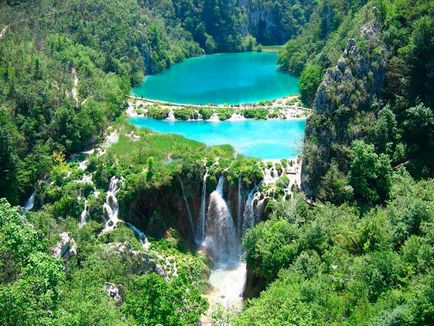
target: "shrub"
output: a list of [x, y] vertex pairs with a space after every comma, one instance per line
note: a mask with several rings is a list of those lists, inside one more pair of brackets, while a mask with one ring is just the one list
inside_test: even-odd
[[160, 120], [162, 120], [167, 118], [169, 113], [169, 109], [157, 107], [158, 108], [149, 108], [147, 114], [148, 117]]

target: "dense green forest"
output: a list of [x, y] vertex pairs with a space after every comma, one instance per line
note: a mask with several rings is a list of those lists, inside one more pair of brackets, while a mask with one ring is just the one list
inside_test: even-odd
[[[209, 173], [208, 188], [215, 188], [219, 175], [225, 175], [229, 189], [236, 189], [239, 178], [246, 187], [259, 183], [262, 177], [257, 160], [235, 156], [230, 146], [210, 147], [172, 135], [161, 136], [129, 126], [123, 115], [131, 87], [141, 82], [146, 74], [159, 72], [184, 59], [207, 53], [260, 49], [259, 45], [285, 44], [278, 55], [281, 68], [300, 76], [301, 100], [315, 111], [308, 120], [303, 152], [302, 188], [292, 201], [283, 199], [280, 188], [265, 209], [267, 218], [249, 231], [243, 240], [249, 279], [259, 284], [260, 292], [253, 293], [241, 313], [223, 311], [213, 316], [217, 325], [434, 325], [434, 186], [432, 178], [434, 171], [434, 2], [429, 0], [264, 0], [70, 0], [0, 1], [0, 325], [194, 325], [209, 307], [203, 295], [207, 288], [210, 261], [193, 249], [187, 217], [175, 213], [186, 197], [193, 205], [205, 171]], [[121, 217], [144, 230], [153, 243], [148, 251], [144, 237], [122, 222], [114, 232], [104, 233], [105, 203], [113, 175], [123, 179], [118, 195]], [[104, 143], [87, 157], [88, 165], [82, 169], [75, 154]], [[37, 189], [34, 209], [23, 215], [23, 202]], [[120, 139], [109, 147], [107, 137], [114, 131]], [[82, 224], [83, 211], [88, 222]]]

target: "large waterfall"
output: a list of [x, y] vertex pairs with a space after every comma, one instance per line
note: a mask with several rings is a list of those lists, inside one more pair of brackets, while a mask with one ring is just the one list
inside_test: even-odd
[[224, 176], [221, 176], [219, 180], [215, 191], [212, 192], [209, 199], [209, 204], [206, 218], [205, 239], [203, 244], [206, 249], [209, 250], [217, 266], [224, 266], [239, 263], [240, 253], [240, 245], [233, 219], [227, 204], [223, 196]]

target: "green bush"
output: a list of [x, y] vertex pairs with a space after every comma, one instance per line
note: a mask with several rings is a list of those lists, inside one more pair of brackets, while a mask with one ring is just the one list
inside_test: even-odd
[[161, 108], [157, 107], [159, 108], [149, 108], [147, 114], [148, 117], [160, 120], [163, 120], [167, 118], [169, 113], [169, 109], [163, 108]]

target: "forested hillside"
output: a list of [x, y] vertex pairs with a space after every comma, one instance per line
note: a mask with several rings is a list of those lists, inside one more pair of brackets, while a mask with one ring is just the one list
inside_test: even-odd
[[260, 224], [245, 236], [246, 257], [251, 277], [257, 283], [263, 282], [267, 288], [259, 297], [248, 302], [247, 307], [235, 321], [240, 325], [427, 325], [434, 323], [433, 244], [432, 240], [433, 220], [434, 114], [434, 5], [432, 1], [352, 1], [327, 0], [319, 2], [300, 35], [289, 41], [281, 51], [279, 60], [283, 69], [299, 74], [302, 100], [314, 109], [307, 126], [303, 155], [303, 195], [315, 200], [312, 208], [300, 198], [295, 204], [274, 207], [272, 219]]
[[[256, 43], [250, 32], [255, 34], [265, 44], [279, 43], [298, 33], [310, 13], [310, 1], [306, 5], [296, 2], [289, 6], [286, 1], [272, 1], [267, 3], [205, 0], [192, 2], [171, 0], [159, 1], [90, 1], [84, 0], [62, 1], [47, 0], [29, 1], [4, 1], [0, 5], [0, 27], [4, 31], [0, 41], [0, 92], [1, 150], [0, 165], [2, 169], [0, 181], [10, 187], [0, 189], [0, 196], [5, 196], [11, 203], [16, 204], [22, 201], [39, 178], [49, 171], [53, 150], [68, 155], [85, 149], [100, 140], [108, 124], [119, 115], [131, 86], [142, 81], [144, 74], [158, 72], [181, 60], [193, 56], [216, 51], [239, 51], [253, 48]], [[289, 30], [273, 40], [274, 30], [286, 25]], [[285, 12], [280, 12], [281, 3], [285, 3]], [[267, 8], [263, 14], [263, 5]]]
[[[434, 1], [428, 0], [9, 0], [0, 2], [0, 325], [195, 325], [207, 310], [207, 281], [214, 262], [194, 244], [194, 222], [206, 208], [206, 195], [216, 194], [220, 178], [229, 216], [241, 215], [240, 198], [247, 200], [264, 183], [266, 163], [236, 155], [229, 145], [209, 147], [176, 135], [159, 134], [130, 125], [124, 115], [131, 87], [140, 83], [145, 75], [159, 72], [186, 58], [210, 53], [261, 50], [260, 46], [286, 43], [279, 52], [280, 68], [300, 76], [300, 96], [305, 105], [314, 109], [307, 122], [302, 159], [302, 186], [298, 191], [283, 173], [273, 185], [265, 184], [261, 199], [264, 220], [247, 231], [242, 241], [248, 271], [243, 312], [220, 310], [211, 316], [216, 325], [434, 325], [434, 182]], [[149, 115], [165, 119], [169, 112], [151, 107]], [[281, 171], [291, 166], [284, 160], [268, 167]], [[178, 113], [185, 121], [193, 111], [180, 108]], [[233, 111], [228, 107], [219, 112], [228, 119]], [[265, 113], [259, 107], [250, 117], [260, 117]], [[202, 111], [210, 117], [214, 110]]]
[[[301, 75], [300, 85], [302, 99], [317, 110], [309, 123], [305, 144], [304, 189], [309, 196], [338, 203], [353, 196], [356, 200], [366, 203], [381, 203], [388, 199], [388, 193], [371, 179], [376, 175], [383, 175], [380, 170], [363, 171], [364, 175], [355, 176], [355, 171], [351, 171], [349, 149], [353, 140], [358, 139], [374, 146], [377, 154], [386, 155], [392, 166], [405, 165], [414, 177], [432, 177], [434, 144], [433, 135], [434, 67], [433, 16], [434, 7], [432, 1], [321, 1], [300, 36], [288, 42], [280, 54], [280, 62], [283, 68]], [[361, 180], [366, 183], [363, 190], [359, 190]], [[348, 191], [351, 187], [355, 192]]]

